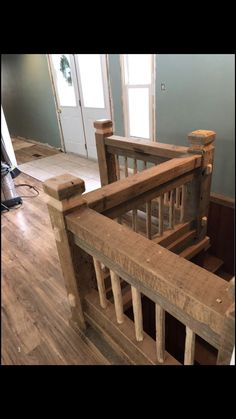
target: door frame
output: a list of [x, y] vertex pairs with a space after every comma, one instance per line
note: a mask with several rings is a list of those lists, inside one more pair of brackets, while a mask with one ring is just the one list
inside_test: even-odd
[[[60, 104], [59, 106], [58, 96], [54, 80], [52, 65], [50, 54], [46, 54], [49, 72], [52, 88], [54, 100], [56, 116], [57, 118], [60, 136], [62, 150], [66, 153], [65, 141], [64, 139], [63, 130], [60, 117]], [[104, 54], [105, 58], [106, 68], [107, 81], [108, 89], [108, 96], [110, 108], [111, 117], [113, 122], [113, 128], [114, 126], [114, 111], [111, 84], [109, 67], [109, 63], [108, 54]], [[77, 71], [76, 72], [76, 77], [77, 81], [78, 93], [79, 97], [81, 97], [81, 93], [79, 90], [79, 85]], [[84, 121], [83, 108], [81, 107], [82, 121], [84, 127]], [[69, 55], [73, 55], [74, 64], [76, 69], [76, 65], [75, 54], [71, 54]], [[86, 144], [86, 138], [85, 131], [84, 129], [85, 142]]]
[[50, 55], [51, 54], [46, 54], [47, 61], [49, 72], [50, 79], [52, 87], [53, 95], [54, 100], [56, 117], [57, 117], [59, 131], [60, 135], [61, 147], [64, 153], [65, 152], [66, 152], [64, 137], [62, 127], [60, 118], [59, 113], [59, 109], [60, 109], [58, 100], [57, 95], [57, 93], [54, 81], [52, 66]]
[[[149, 121], [151, 130], [150, 131], [151, 136], [150, 141], [157, 142], [156, 135], [156, 54], [151, 54], [152, 58], [151, 69], [151, 85], [149, 88], [149, 102], [150, 110]], [[128, 108], [128, 88], [137, 88], [148, 87], [148, 85], [131, 85], [128, 87], [125, 82], [124, 56], [125, 54], [120, 54], [120, 65], [122, 89], [122, 101], [124, 126], [125, 136], [129, 137], [129, 131]]]

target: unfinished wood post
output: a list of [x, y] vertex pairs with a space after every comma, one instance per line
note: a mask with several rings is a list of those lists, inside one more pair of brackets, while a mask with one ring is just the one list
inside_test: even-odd
[[105, 143], [105, 138], [113, 134], [112, 125], [112, 120], [101, 119], [94, 122], [95, 132], [96, 144], [98, 160], [100, 176], [101, 186], [103, 186], [113, 182], [117, 180], [117, 171], [116, 164], [115, 155], [108, 152], [107, 151]]
[[88, 285], [94, 276], [94, 270], [92, 258], [74, 244], [73, 235], [67, 229], [65, 215], [73, 209], [86, 205], [81, 196], [85, 189], [84, 181], [74, 176], [67, 174], [48, 179], [43, 185], [44, 192], [49, 195], [47, 204], [52, 225], [54, 232], [60, 262], [72, 315], [71, 319], [74, 324], [81, 329], [85, 329], [86, 327], [82, 308], [83, 300]]
[[174, 228], [174, 224], [175, 220], [174, 219], [175, 214], [174, 210], [175, 212], [174, 201], [174, 190], [171, 190], [170, 192], [169, 209], [169, 228], [172, 229]]
[[152, 235], [151, 217], [152, 215], [152, 201], [148, 201], [147, 203], [146, 201], [146, 235], [148, 239], [151, 239]]
[[164, 225], [164, 213], [163, 209], [164, 205], [164, 198], [162, 194], [158, 199], [159, 199], [159, 207], [158, 205], [159, 213], [159, 235], [161, 236], [163, 235]]
[[158, 362], [162, 363], [164, 362], [165, 348], [165, 312], [163, 308], [158, 304], [155, 304], [155, 310], [156, 330], [156, 342], [157, 358]]
[[206, 236], [207, 228], [207, 222], [209, 207], [210, 197], [211, 183], [212, 173], [214, 154], [214, 147], [213, 143], [217, 134], [213, 131], [203, 130], [192, 131], [188, 136], [188, 140], [190, 144], [189, 152], [202, 154], [202, 160], [200, 182], [200, 190], [199, 205], [197, 221], [197, 235], [200, 240]]
[[177, 209], [181, 208], [180, 207], [180, 187], [177, 187], [176, 190], [176, 202], [175, 204]]
[[136, 233], [137, 229], [137, 216], [138, 212], [137, 214], [137, 209], [133, 209], [135, 210], [132, 210], [132, 228]]
[[186, 202], [185, 198], [186, 192], [186, 185], [182, 185], [181, 188], [181, 198], [180, 215], [180, 222], [183, 223], [185, 213], [184, 215], [184, 212]]
[[116, 153], [115, 158], [116, 168], [116, 172], [117, 180], [120, 180], [120, 168], [119, 161], [119, 157]]
[[190, 328], [186, 326], [186, 333], [185, 348], [184, 361], [184, 365], [192, 365], [194, 364], [195, 348], [195, 334]]
[[142, 312], [141, 295], [137, 288], [133, 286], [131, 286], [132, 300], [133, 310], [134, 316], [135, 332], [136, 340], [138, 341], [142, 341], [143, 339], [143, 321]]
[[125, 155], [124, 159], [124, 163], [125, 177], [128, 177], [128, 159]]
[[99, 294], [100, 304], [102, 308], [106, 308], [107, 306], [106, 292], [105, 288], [104, 277], [102, 269], [101, 264], [96, 258], [93, 258], [96, 275], [97, 281], [98, 290]]
[[111, 282], [115, 308], [117, 321], [120, 324], [122, 324], [124, 320], [123, 307], [122, 293], [121, 291], [120, 278], [116, 273], [111, 270], [110, 269]]

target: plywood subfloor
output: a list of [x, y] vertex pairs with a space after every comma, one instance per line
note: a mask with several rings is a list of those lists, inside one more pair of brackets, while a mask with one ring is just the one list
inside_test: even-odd
[[[22, 207], [1, 214], [2, 222], [2, 364], [12, 365], [27, 365], [31, 364], [48, 365], [77, 365], [98, 364], [102, 362], [72, 328], [68, 324], [70, 312], [57, 253], [56, 246], [45, 201], [46, 196], [43, 191], [41, 182], [21, 173], [15, 180], [15, 184], [28, 183], [37, 187], [40, 192], [38, 197], [30, 199], [25, 199]], [[19, 187], [18, 192], [23, 195], [30, 194], [25, 187]]]
[[[42, 144], [36, 144], [29, 142], [16, 138], [12, 138], [12, 142], [16, 157], [16, 158], [18, 165], [41, 159], [45, 157], [52, 156], [60, 153], [60, 151]], [[40, 156], [35, 156], [35, 154]]]

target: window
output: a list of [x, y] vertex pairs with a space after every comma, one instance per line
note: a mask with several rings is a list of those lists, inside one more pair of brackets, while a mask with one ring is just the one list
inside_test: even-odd
[[129, 137], [139, 137], [147, 139], [154, 140], [155, 117], [154, 112], [154, 55], [150, 54], [125, 54], [121, 56], [123, 95], [124, 116], [125, 124], [125, 135]]
[[67, 106], [76, 107], [76, 100], [74, 88], [72, 80], [71, 71], [71, 67], [70, 58], [68, 54], [51, 54], [52, 60], [55, 71], [55, 77], [58, 94], [59, 100], [61, 106]]

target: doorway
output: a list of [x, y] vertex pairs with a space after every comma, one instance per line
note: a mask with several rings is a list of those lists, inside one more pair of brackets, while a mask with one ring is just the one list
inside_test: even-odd
[[95, 119], [111, 119], [111, 114], [107, 68], [107, 60], [105, 54], [49, 54], [49, 61], [57, 108], [58, 117], [63, 138], [65, 152], [71, 152], [87, 158], [97, 160], [97, 156], [95, 138], [93, 123]]

